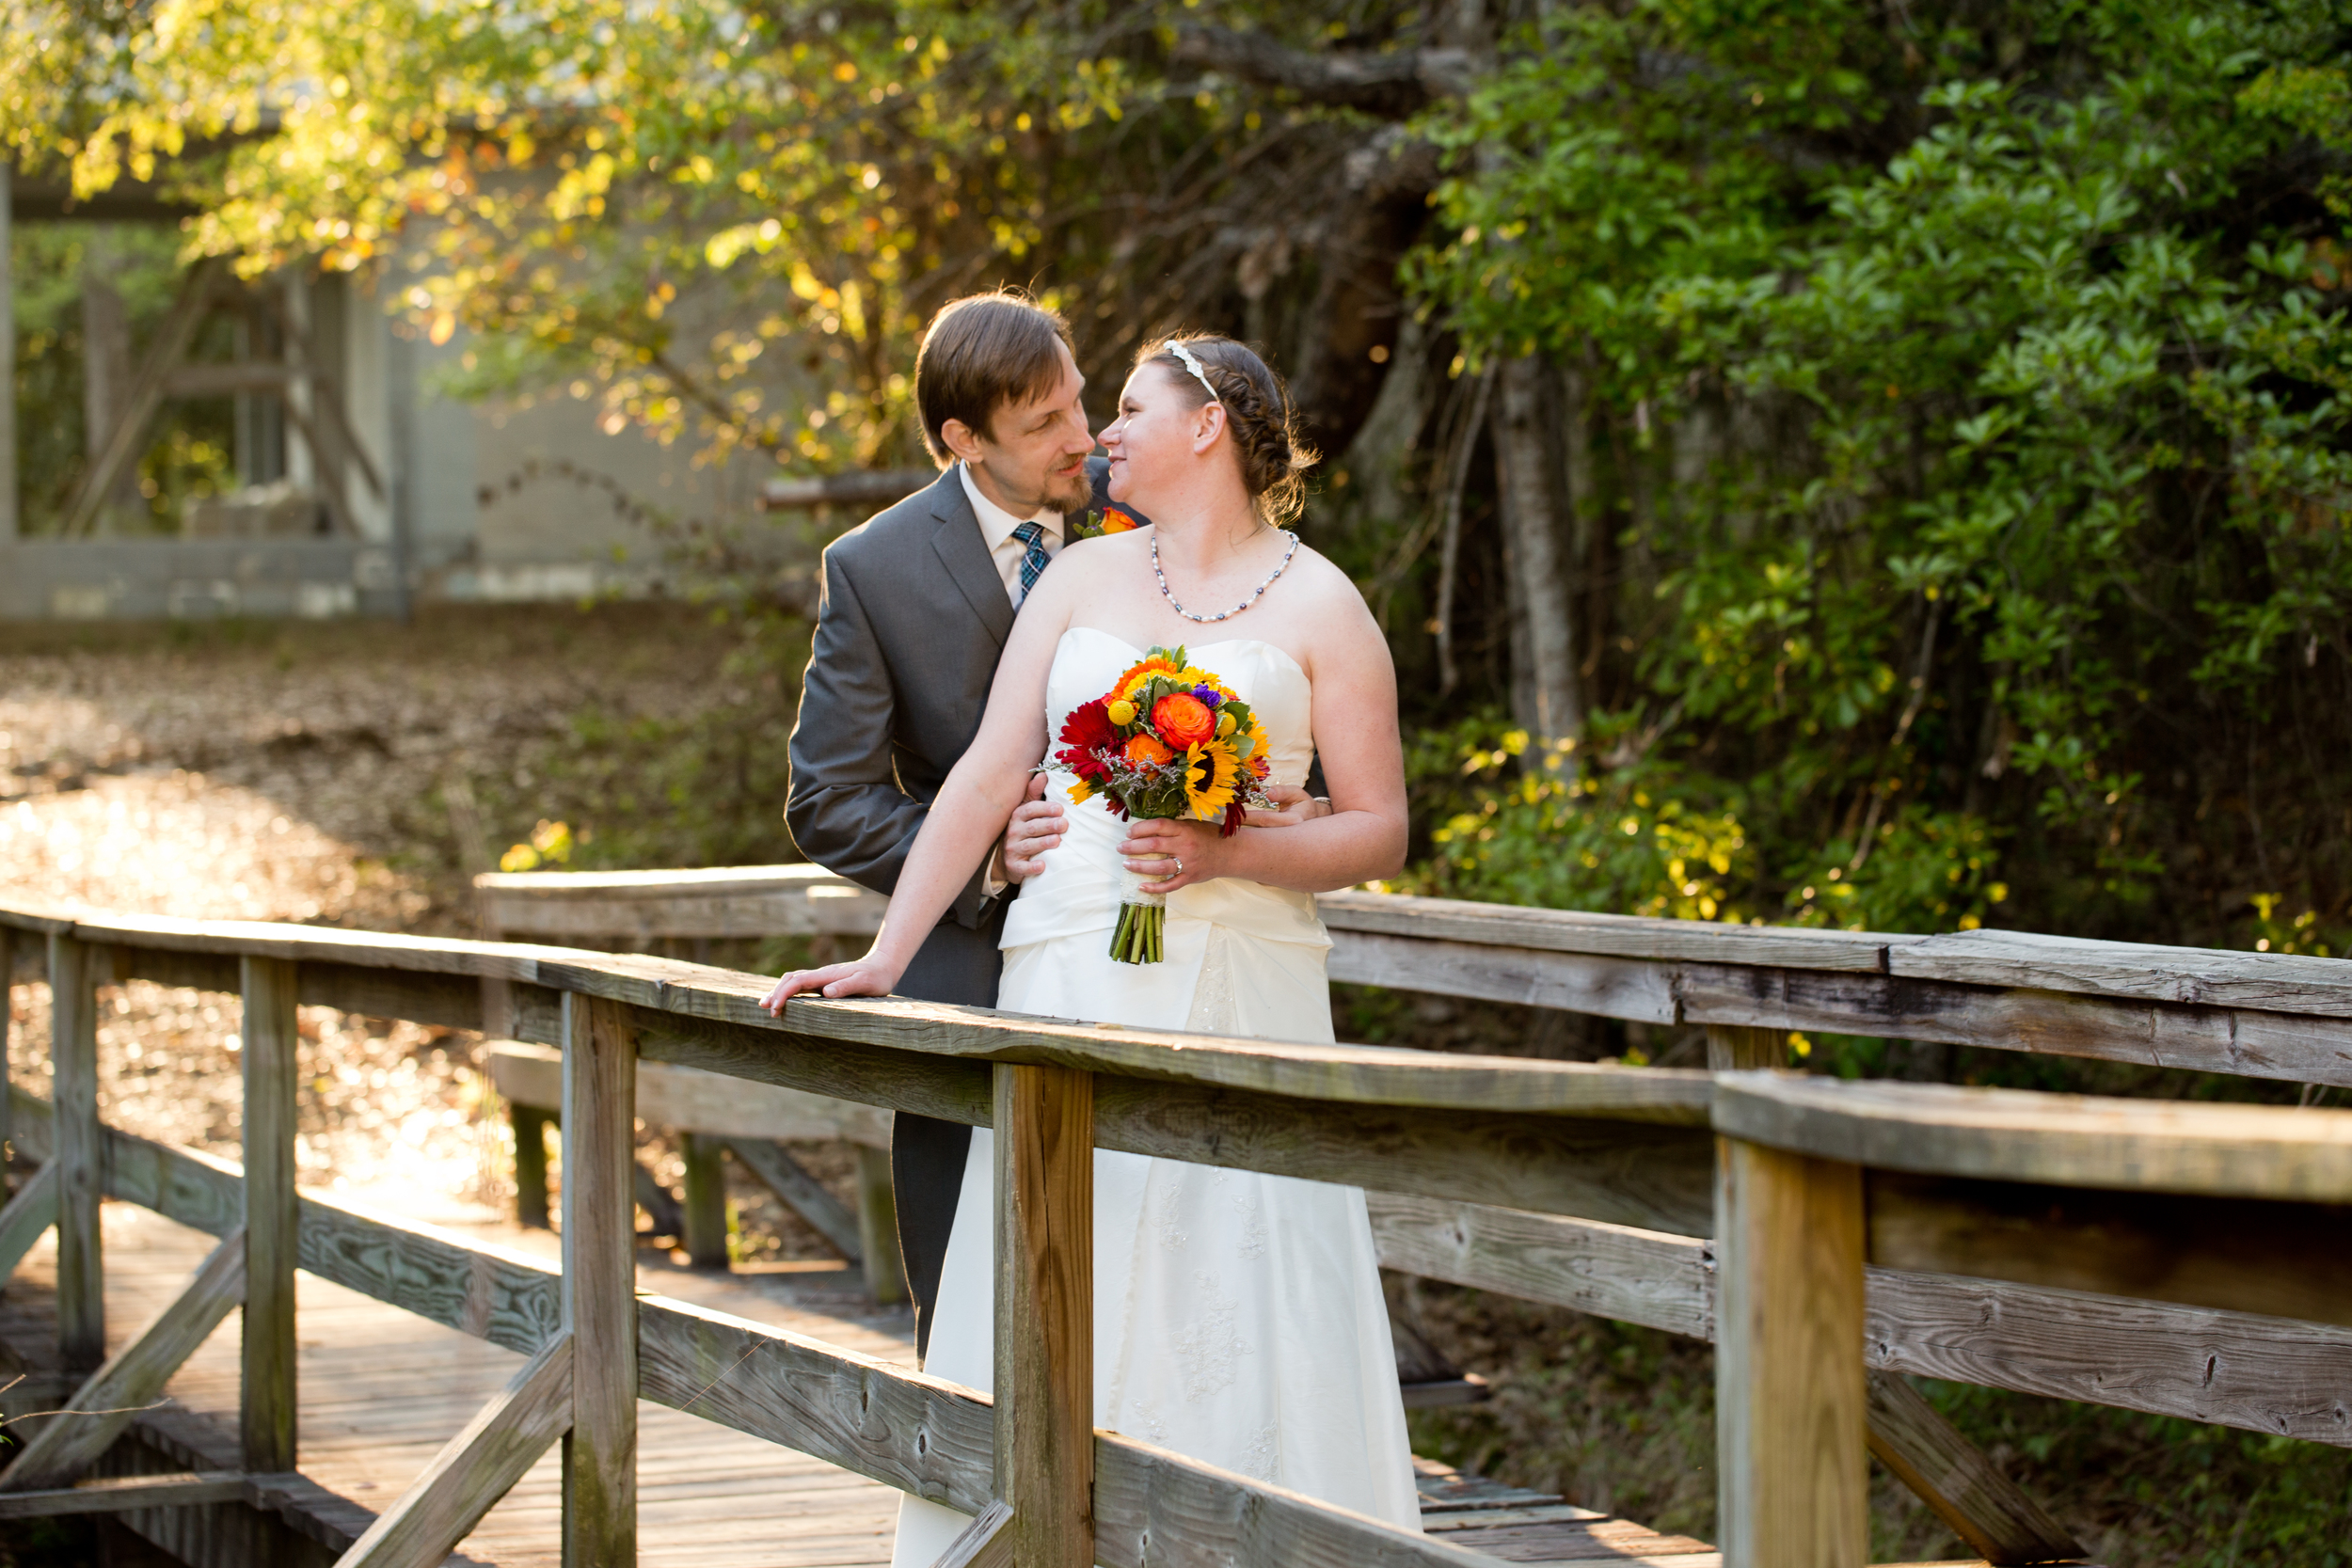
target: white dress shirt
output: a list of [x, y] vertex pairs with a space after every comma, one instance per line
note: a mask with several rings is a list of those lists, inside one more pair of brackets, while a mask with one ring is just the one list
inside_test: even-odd
[[1025, 597], [1021, 580], [1021, 562], [1027, 549], [1025, 543], [1014, 536], [1014, 530], [1024, 521], [1036, 521], [1043, 531], [1042, 544], [1049, 557], [1058, 552], [1063, 541], [1064, 517], [1058, 511], [1041, 511], [1029, 519], [1016, 517], [990, 499], [977, 483], [967, 465], [959, 463], [957, 469], [995, 566], [1016, 610]]

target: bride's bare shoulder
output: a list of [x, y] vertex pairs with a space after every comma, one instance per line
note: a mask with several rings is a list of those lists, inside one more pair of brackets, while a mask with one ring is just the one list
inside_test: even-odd
[[1295, 599], [1301, 610], [1315, 617], [1318, 624], [1335, 624], [1375, 628], [1362, 594], [1348, 575], [1327, 557], [1303, 543], [1285, 575], [1293, 579]]

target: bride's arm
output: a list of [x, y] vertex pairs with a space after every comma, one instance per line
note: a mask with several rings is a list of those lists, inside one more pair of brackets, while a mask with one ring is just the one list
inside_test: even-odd
[[885, 921], [867, 955], [858, 960], [785, 975], [761, 1004], [773, 1013], [793, 994], [818, 990], [830, 997], [887, 994], [998, 840], [1014, 810], [1025, 798], [1032, 769], [1043, 759], [1047, 742], [1044, 707], [1051, 663], [1073, 599], [1069, 579], [1085, 574], [1073, 563], [1042, 576], [1017, 617], [993, 678], [987, 706], [976, 737], [943, 783], [914, 842], [894, 889]]
[[1311, 730], [1330, 794], [1331, 815], [1292, 826], [1244, 830], [1226, 839], [1210, 824], [1138, 821], [1121, 847], [1131, 870], [1147, 873], [1162, 867], [1153, 857], [1180, 856], [1184, 874], [1149, 886], [1162, 892], [1221, 877], [1234, 877], [1305, 892], [1326, 892], [1395, 875], [1404, 865], [1408, 832], [1395, 673], [1386, 641], [1354, 586], [1338, 568], [1317, 556], [1313, 596], [1295, 613], [1314, 630], [1307, 662], [1312, 691]]

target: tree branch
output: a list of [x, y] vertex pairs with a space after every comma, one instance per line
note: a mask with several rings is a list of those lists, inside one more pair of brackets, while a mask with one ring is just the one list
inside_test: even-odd
[[1174, 51], [1176, 62], [1210, 69], [1263, 86], [1290, 90], [1312, 102], [1355, 108], [1385, 118], [1403, 119], [1436, 99], [1457, 96], [1467, 91], [1474, 70], [1470, 52], [1458, 49], [1425, 49], [1385, 53], [1349, 52], [1311, 53], [1290, 47], [1262, 34], [1198, 26], [1180, 28]]

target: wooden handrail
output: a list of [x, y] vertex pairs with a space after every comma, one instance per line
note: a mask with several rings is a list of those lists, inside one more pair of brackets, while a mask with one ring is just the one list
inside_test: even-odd
[[[2307, 1401], [2316, 1375], [2352, 1384], [2352, 1113], [2117, 1101], [1907, 1085], [1848, 1085], [1754, 1072], [1706, 1073], [1246, 1040], [1082, 1025], [898, 1001], [794, 1002], [778, 1021], [756, 1007], [764, 978], [643, 956], [256, 925], [0, 911], [0, 926], [49, 935], [60, 1016], [57, 1108], [13, 1098], [18, 1144], [55, 1155], [57, 1194], [112, 1192], [222, 1234], [247, 1221], [241, 1170], [107, 1130], [95, 1120], [86, 1017], [99, 986], [134, 974], [441, 1022], [481, 1021], [480, 978], [507, 980], [537, 1037], [564, 1044], [566, 1124], [588, 1135], [577, 1150], [562, 1272], [300, 1197], [293, 1254], [303, 1266], [536, 1354], [565, 1331], [582, 1347], [568, 1384], [573, 1536], [586, 1557], [626, 1554], [634, 1509], [613, 1457], [630, 1443], [629, 1394], [704, 1379], [687, 1403], [900, 1485], [978, 1513], [1017, 1471], [1011, 1536], [1033, 1560], [1136, 1561], [1146, 1518], [1245, 1532], [1216, 1545], [1248, 1559], [1467, 1564], [1480, 1558], [1102, 1434], [1085, 1438], [1081, 1404], [1036, 1361], [998, 1384], [1026, 1410], [1010, 1451], [992, 1443], [987, 1404], [929, 1380], [653, 1301], [628, 1307], [627, 1167], [634, 1060], [670, 1061], [868, 1103], [996, 1124], [1023, 1084], [1065, 1085], [1094, 1146], [1362, 1185], [1422, 1206], [1422, 1217], [1540, 1249], [1594, 1227], [1631, 1225], [1613, 1255], [1687, 1284], [1697, 1236], [1720, 1229], [1709, 1322], [1719, 1344], [1729, 1562], [1860, 1562], [1851, 1469], [1862, 1464], [1862, 1341], [1889, 1291], [1914, 1304], [2058, 1283], [2137, 1314], [2140, 1336], [2219, 1331], [2271, 1344], [2231, 1314], [2265, 1314], [2311, 1351], [2296, 1370]], [[1000, 1183], [1001, 1202], [1079, 1200], [1091, 1162], [1070, 1158], [1069, 1117], [1045, 1110], [1014, 1122], [1000, 1143], [1021, 1180]], [[1018, 1272], [999, 1315], [1047, 1325], [1033, 1343], [1074, 1343], [1089, 1274], [1044, 1241]], [[486, 1414], [476, 1442], [547, 1438], [551, 1380], [514, 1394], [530, 1420]], [[452, 1479], [402, 1502], [433, 1540], [483, 1498]], [[858, 1388], [855, 1418], [809, 1406], [828, 1378]], [[2109, 1254], [2064, 1230], [2069, 1204], [2090, 1204]], [[98, 1268], [92, 1233], [74, 1317], [87, 1338]], [[1791, 1472], [1781, 1460], [1834, 1437], [1831, 1471]], [[2003, 1338], [1982, 1335], [1987, 1363], [2050, 1354]], [[2136, 1366], [2131, 1332], [2093, 1339], [2122, 1369]], [[246, 1243], [243, 1257], [289, 1257], [283, 1235]], [[999, 1237], [1021, 1236], [1018, 1208], [999, 1219]], [[771, 1344], [778, 1367], [738, 1371]], [[2186, 1264], [2152, 1281], [2149, 1256]], [[1093, 1508], [1077, 1501], [1091, 1454]]]
[[[1998, 930], [1924, 936], [1651, 919], [1359, 892], [1323, 895], [1318, 908], [1334, 939], [1329, 973], [1336, 981], [1552, 1007], [1638, 1022], [1848, 1033], [2106, 1059], [2301, 1083], [2352, 1085], [2352, 959], [2084, 941]], [[817, 866], [779, 865], [677, 872], [492, 874], [476, 879], [493, 920], [511, 934], [580, 939], [871, 934], [887, 901]]]

